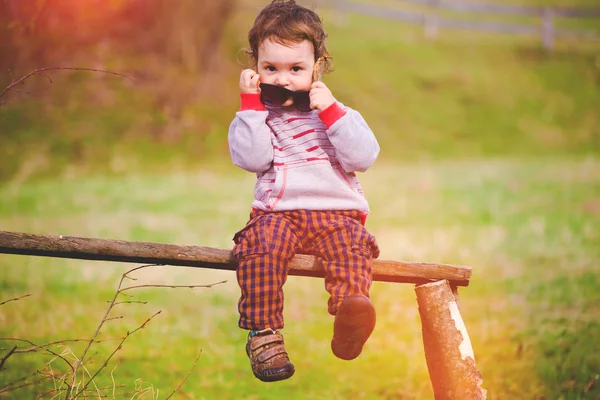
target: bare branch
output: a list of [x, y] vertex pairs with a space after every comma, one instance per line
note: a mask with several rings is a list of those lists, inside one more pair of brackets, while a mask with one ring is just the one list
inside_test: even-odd
[[132, 280], [137, 280], [137, 278], [134, 278], [129, 276], [131, 273], [144, 268], [155, 266], [165, 266], [162, 264], [144, 264], [146, 265], [142, 265], [129, 270], [124, 274], [125, 277]]
[[21, 299], [27, 297], [31, 296], [31, 294], [28, 294], [7, 300], [1, 303], [0, 302], [0, 306], [10, 302], [12, 301], [16, 301]]
[[143, 288], [188, 288], [192, 289], [197, 288], [211, 288], [217, 285], [227, 283], [227, 280], [214, 283], [205, 285], [171, 285], [149, 284], [132, 286], [121, 289], [121, 292], [132, 289]]
[[[40, 75], [46, 78], [49, 82], [49, 83], [53, 83], [53, 82], [50, 76], [46, 74], [45, 74], [40, 73], [36, 75]], [[21, 82], [21, 84], [25, 83], [23, 82], [25, 81]]]
[[[51, 343], [45, 345], [37, 346], [36, 344], [29, 340], [13, 338], [0, 338], [0, 340], [7, 340], [24, 342], [29, 344], [33, 346], [32, 348], [19, 350], [20, 349], [15, 350], [15, 353], [19, 353], [32, 352], [42, 349], [48, 353], [54, 356], [63, 360], [69, 367], [72, 372], [73, 370], [73, 365], [64, 357], [60, 354], [56, 353], [48, 348], [45, 348], [48, 346], [61, 344], [65, 342], [69, 342], [82, 341], [80, 340], [64, 340]], [[4, 389], [14, 384], [20, 380], [10, 383], [3, 388]], [[66, 374], [63, 378], [63, 382], [68, 385], [64, 380], [66, 379]], [[41, 371], [36, 371], [36, 373], [42, 375]], [[55, 375], [51, 374], [51, 377], [55, 378]], [[20, 379], [21, 380], [27, 379], [27, 377]], [[106, 340], [111, 340], [110, 338]], [[31, 375], [32, 377], [35, 373]], [[0, 394], [2, 391], [0, 389]]]
[[1, 393], [7, 388], [10, 386], [13, 386], [19, 383], [19, 382], [27, 380], [27, 379], [36, 375], [40, 372], [36, 370], [36, 371], [24, 377], [20, 378], [8, 383], [4, 386], [0, 387], [0, 393]]
[[[40, 345], [37, 345], [31, 341], [17, 338], [6, 337], [2, 337], [0, 340], [11, 341], [20, 341], [28, 343], [32, 345], [33, 347], [26, 348], [22, 349], [16, 349], [13, 353], [25, 353], [34, 352], [41, 349], [48, 350], [47, 348], [52, 346], [61, 344], [79, 342], [88, 342], [90, 339], [71, 339], [61, 340]], [[98, 340], [94, 340], [94, 343], [100, 343], [110, 341], [118, 340], [121, 338], [107, 338], [109, 339]], [[5, 350], [5, 348], [0, 348], [0, 350]]]
[[[116, 292], [96, 330], [91, 339], [86, 346], [81, 356], [75, 365], [73, 375], [71, 381], [71, 389], [74, 386], [76, 378], [77, 371], [83, 362], [93, 342], [97, 337], [104, 323], [111, 318], [108, 317], [116, 302], [118, 297], [122, 292], [122, 287], [124, 279], [134, 279], [129, 276], [132, 272], [155, 265], [156, 264], [149, 264], [136, 267], [122, 274]], [[105, 362], [87, 382], [75, 395], [75, 397], [83, 390], [86, 388], [93, 379], [108, 363], [108, 362], [112, 357], [122, 346], [125, 340], [132, 334], [143, 327], [153, 318], [160, 313], [160, 311], [151, 317], [135, 330], [125, 336], [117, 347]]]
[[55, 389], [49, 389], [48, 391], [42, 392], [37, 396], [35, 400], [40, 400], [47, 396], [55, 391]]
[[[63, 356], [45, 347], [48, 347], [54, 345], [60, 345], [66, 342], [71, 342], [84, 341], [79, 339], [73, 340], [63, 340], [50, 343], [43, 345], [37, 346], [36, 344], [29, 340], [13, 338], [0, 338], [0, 340], [7, 340], [24, 342], [29, 344], [33, 346], [33, 347], [26, 349], [18, 349], [13, 352], [18, 353], [34, 352], [40, 349], [42, 349], [51, 355], [61, 359], [66, 363], [71, 371], [73, 371], [73, 365]], [[14, 390], [14, 389], [26, 386], [30, 386], [31, 384], [24, 385], [17, 387], [13, 387], [18, 381], [27, 379], [27, 377], [15, 381], [8, 384], [4, 387], [0, 389], [1, 394], [4, 390]], [[65, 381], [67, 375], [62, 376], [62, 383], [66, 384], [70, 389], [69, 384]], [[57, 376], [51, 373], [45, 378], [56, 378]], [[44, 376], [43, 373], [38, 370], [38, 371], [30, 376], [37, 374]], [[115, 339], [107, 339], [104, 341], [113, 340]], [[33, 383], [36, 384], [41, 381], [37, 381]]]
[[[69, 367], [70, 370], [73, 374], [74, 368], [70, 361], [68, 359], [61, 354], [56, 353], [49, 349], [44, 350], [58, 358], [62, 359]], [[68, 374], [64, 374], [61, 379], [61, 383], [58, 387], [62, 386], [64, 384], [66, 385], [68, 390], [70, 390], [71, 389], [68, 382], [67, 381]]]
[[134, 304], [132, 303], [141, 304], [148, 304], [148, 302], [147, 301], [143, 301], [132, 300], [128, 301], [119, 301], [114, 303], [114, 305], [123, 304]]
[[108, 316], [114, 305], [120, 292], [123, 282], [128, 273], [134, 270], [137, 270], [144, 267], [142, 266], [129, 271], [122, 274], [121, 278], [114, 296], [97, 328], [91, 339], [86, 346], [81, 356], [77, 362], [75, 366], [74, 371], [72, 378], [71, 387], [75, 384], [76, 377], [76, 373], [86, 356], [93, 342], [98, 335], [102, 327], [107, 320]]
[[[84, 71], [88, 71], [97, 72], [114, 75], [129, 79], [133, 79], [132, 78], [123, 74], [112, 71], [105, 70], [92, 68], [70, 67], [47, 67], [45, 68], [40, 68], [34, 70], [17, 80], [12, 79], [12, 83], [5, 88], [5, 89], [0, 92], [0, 99], [9, 91], [10, 91], [15, 87], [25, 82], [29, 78], [35, 75], [41, 75], [46, 77], [52, 83], [50, 77], [42, 73], [49, 71], [61, 70]], [[12, 78], [12, 72], [11, 75]]]
[[[98, 398], [106, 398], [129, 397], [136, 392], [127, 392], [119, 394], [108, 395], [100, 394], [95, 390], [90, 389], [85, 391], [90, 393], [89, 397]], [[39, 400], [51, 394], [56, 394], [52, 399], [57, 398], [59, 393], [54, 393], [60, 391], [53, 388], [39, 394], [36, 400]], [[126, 387], [125, 385], [120, 385], [116, 387], [122, 388]], [[109, 389], [109, 386], [104, 388], [100, 388], [98, 390]], [[84, 399], [88, 399], [88, 395], [85, 395]], [[93, 396], [90, 394], [93, 393]]]
[[144, 323], [134, 330], [130, 332], [128, 332], [126, 337], [129, 336], [130, 336], [136, 332], [144, 328], [151, 320], [162, 312], [163, 311], [159, 310], [145, 321]]
[[[22, 384], [15, 386], [9, 383], [9, 384], [4, 387], [0, 389], [0, 396], [4, 393], [9, 391], [13, 391], [24, 387], [36, 385], [50, 378], [52, 376], [43, 376], [43, 377], [37, 380], [29, 382], [26, 382]], [[36, 374], [32, 374], [32, 376], [34, 375]]]
[[28, 95], [32, 95], [35, 93], [23, 90], [15, 89], [13, 87], [12, 91], [18, 93], [23, 93]]
[[[95, 381], [101, 372], [105, 370], [118, 351], [122, 349], [125, 342], [131, 336], [148, 325], [161, 311], [157, 311], [132, 331], [127, 331], [123, 337], [98, 340], [98, 335], [106, 322], [117, 319], [122, 319], [123, 316], [110, 317], [113, 307], [118, 304], [133, 303], [147, 304], [146, 301], [129, 300], [117, 301], [119, 295], [133, 297], [132, 295], [124, 292], [142, 288], [208, 288], [228, 282], [223, 281], [205, 285], [161, 285], [145, 284], [123, 287], [125, 279], [138, 280], [131, 276], [132, 272], [158, 264], [149, 264], [134, 268], [122, 274], [115, 293], [94, 333], [90, 339], [78, 339], [64, 340], [38, 345], [28, 340], [13, 338], [0, 338], [0, 340], [13, 341], [28, 343], [29, 347], [19, 349], [17, 345], [9, 349], [0, 349], [9, 351], [0, 361], [0, 369], [2, 369], [11, 355], [18, 353], [28, 353], [42, 350], [55, 357], [43, 371], [38, 371], [30, 376], [0, 388], [0, 394], [20, 388], [35, 385], [47, 379], [52, 379], [54, 388], [41, 394], [46, 395], [59, 396], [68, 399], [91, 396], [100, 398], [107, 397], [101, 391], [109, 388], [98, 388]], [[114, 349], [104, 360], [98, 369], [94, 372], [88, 371], [86, 364], [94, 355], [88, 356], [93, 344], [109, 341], [114, 339], [119, 341]], [[63, 351], [59, 354], [51, 350], [51, 346], [62, 345], [70, 342], [86, 342], [85, 348], [80, 357], [75, 356], [69, 348], [65, 347], [73, 357], [70, 356]], [[71, 370], [57, 375], [53, 370], [51, 364], [57, 358], [62, 359]], [[171, 398], [184, 385], [199, 361], [200, 353], [185, 377], [175, 389], [167, 398]], [[112, 392], [112, 397], [127, 395], [117, 393], [113, 375], [114, 368], [110, 373], [113, 381]], [[0, 304], [4, 304], [31, 295], [30, 294], [8, 300]], [[37, 374], [42, 378], [28, 382], [26, 381]], [[136, 391], [134, 395], [140, 392]]]
[[2, 371], [2, 369], [8, 358], [14, 353], [17, 348], [16, 344], [0, 361], [0, 371]]
[[187, 374], [178, 386], [174, 390], [170, 395], [165, 398], [165, 400], [167, 400], [171, 398], [183, 385], [187, 380], [196, 366], [202, 353], [202, 350], [198, 355], [195, 361], [190, 369]]
[[[88, 380], [81, 389], [78, 390], [71, 398], [77, 398], [80, 394], [86, 390], [89, 385], [100, 372], [107, 366], [109, 362], [116, 353], [118, 351], [122, 348], [124, 342], [132, 335], [136, 332], [142, 329], [156, 316], [162, 312], [158, 311], [150, 317], [141, 325], [137, 328], [130, 332], [127, 332], [126, 336], [123, 338], [119, 344], [114, 350], [107, 358], [104, 363]], [[83, 356], [79, 363], [80, 365], [83, 358]]]

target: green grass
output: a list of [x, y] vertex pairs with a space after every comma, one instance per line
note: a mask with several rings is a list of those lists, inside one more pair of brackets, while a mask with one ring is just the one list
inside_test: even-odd
[[[381, 245], [383, 259], [434, 261], [474, 266], [471, 286], [461, 290], [461, 310], [473, 344], [478, 366], [491, 399], [596, 399], [600, 394], [600, 382], [593, 383], [600, 370], [600, 295], [597, 268], [600, 256], [600, 162], [596, 157], [555, 156], [523, 159], [515, 157], [412, 163], [380, 162], [361, 178], [373, 210], [366, 224]], [[110, 371], [118, 364], [113, 377], [119, 391], [134, 391], [137, 378], [159, 391], [159, 398], [165, 398], [184, 378], [199, 353], [199, 361], [179, 394], [179, 398], [222, 399], [432, 399], [421, 339], [419, 318], [412, 285], [375, 283], [371, 293], [378, 312], [378, 324], [361, 357], [349, 363], [337, 359], [328, 350], [333, 321], [326, 311], [327, 296], [319, 279], [291, 277], [286, 285], [286, 344], [298, 372], [288, 381], [266, 385], [253, 378], [244, 351], [245, 333], [237, 328], [236, 302], [239, 295], [234, 273], [178, 267], [153, 267], [135, 273], [135, 284], [208, 284], [226, 279], [227, 283], [208, 289], [138, 289], [133, 299], [149, 302], [118, 305], [111, 315], [125, 318], [108, 322], [100, 338], [118, 337], [142, 324], [154, 311], [163, 311], [144, 328], [131, 336], [96, 383], [101, 387], [113, 387]], [[190, 172], [144, 173], [121, 177], [96, 176], [0, 186], [0, 225], [3, 230], [230, 247], [232, 234], [245, 223], [251, 202], [252, 174], [232, 170], [225, 173], [199, 169]], [[32, 296], [0, 306], [0, 337], [24, 338], [39, 344], [59, 340], [91, 337], [116, 289], [120, 274], [136, 265], [113, 263], [1, 255], [0, 302], [29, 292]], [[41, 368], [53, 358], [40, 354], [14, 354], [0, 376], [0, 386]], [[114, 341], [94, 345], [88, 368], [93, 372], [116, 346]], [[11, 392], [5, 398], [32, 398], [44, 385]], [[76, 356], [82, 353], [82, 343], [66, 343]], [[56, 370], [65, 370], [60, 359], [49, 364]], [[2, 339], [3, 355], [14, 342]]]

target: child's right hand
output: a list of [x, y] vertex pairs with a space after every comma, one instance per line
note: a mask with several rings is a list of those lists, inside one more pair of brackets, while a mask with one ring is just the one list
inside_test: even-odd
[[258, 87], [260, 78], [259, 74], [255, 71], [251, 69], [246, 69], [241, 72], [240, 79], [240, 89], [241, 93], [252, 94], [259, 94], [260, 92]]

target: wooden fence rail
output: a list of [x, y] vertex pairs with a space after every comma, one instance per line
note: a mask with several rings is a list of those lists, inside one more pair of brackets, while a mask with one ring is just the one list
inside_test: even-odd
[[[560, 28], [556, 26], [556, 18], [581, 19], [598, 19], [598, 25], [600, 29], [600, 8], [566, 8], [489, 4], [434, 0], [398, 0], [398, 3], [404, 3], [424, 7], [424, 11], [418, 11], [387, 6], [376, 5], [364, 2], [341, 0], [337, 0], [332, 3], [325, 2], [321, 4], [333, 6], [336, 12], [347, 13], [356, 13], [422, 25], [426, 36], [430, 38], [436, 37], [440, 29], [449, 29], [479, 31], [536, 36], [540, 36], [543, 46], [547, 49], [553, 49], [556, 38], [573, 38], [600, 42], [600, 30], [573, 28]], [[539, 18], [539, 23], [528, 24], [511, 22], [503, 22], [481, 19], [481, 14], [521, 17], [525, 16]], [[454, 13], [473, 14], [477, 17], [471, 19], [457, 18], [443, 14], [449, 12]]]
[[405, 3], [433, 7], [443, 10], [471, 13], [478, 13], [508, 15], [537, 16], [541, 15], [549, 8], [551, 8], [556, 16], [568, 18], [600, 18], [600, 8], [596, 7], [580, 8], [568, 7], [545, 7], [526, 5], [495, 4], [489, 3], [479, 3], [470, 1], [448, 0], [395, 0], [399, 3]]

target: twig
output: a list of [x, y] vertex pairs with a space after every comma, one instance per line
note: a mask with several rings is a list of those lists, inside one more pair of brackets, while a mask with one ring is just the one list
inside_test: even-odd
[[187, 380], [196, 366], [202, 353], [202, 351], [200, 351], [195, 361], [190, 369], [187, 374], [177, 387], [173, 391], [170, 395], [165, 398], [165, 400], [167, 400], [171, 398], [183, 385]]
[[148, 304], [148, 302], [146, 301], [142, 301], [133, 300], [129, 301], [119, 301], [114, 303], [114, 305], [123, 304], [135, 304], [133, 303], [140, 304]]
[[27, 379], [36, 375], [40, 372], [36, 370], [33, 374], [32, 372], [31, 374], [21, 378], [19, 378], [13, 381], [8, 383], [1, 387], [0, 388], [0, 394], [8, 388], [10, 388], [10, 387], [18, 384], [19, 382], [27, 380]]
[[53, 81], [47, 76], [43, 74], [44, 72], [58, 70], [90, 71], [104, 73], [118, 76], [129, 79], [133, 79], [131, 77], [115, 72], [111, 71], [92, 68], [70, 67], [48, 67], [36, 69], [27, 74], [16, 81], [13, 79], [10, 85], [0, 92], [0, 99], [9, 91], [16, 86], [22, 83], [27, 79], [34, 75], [39, 75], [46, 76], [51, 83]]
[[11, 91], [13, 92], [26, 94], [29, 95], [33, 95], [34, 93], [29, 91], [14, 89], [14, 87]]
[[78, 369], [83, 361], [95, 339], [98, 335], [102, 327], [106, 321], [110, 312], [112, 309], [119, 295], [123, 281], [129, 273], [146, 267], [146, 265], [142, 265], [144, 266], [137, 267], [122, 274], [121, 278], [118, 285], [117, 290], [103, 317], [91, 339], [86, 346], [81, 356], [77, 362], [75, 366], [73, 375], [72, 379], [71, 388], [74, 384], [76, 379], [76, 373]]
[[43, 392], [42, 392], [37, 396], [35, 400], [39, 400], [43, 398], [47, 395], [55, 391], [55, 389], [48, 389], [47, 391]]
[[[23, 353], [34, 352], [38, 350], [42, 349], [49, 350], [45, 348], [52, 346], [67, 343], [82, 342], [86, 342], [90, 339], [71, 339], [61, 340], [40, 345], [37, 345], [31, 341], [17, 338], [4, 337], [0, 337], [0, 340], [9, 341], [20, 341], [28, 343], [32, 345], [33, 347], [15, 350], [15, 353]], [[100, 343], [110, 341], [118, 340], [121, 338], [107, 338], [109, 339], [98, 340], [94, 340], [94, 343]], [[7, 350], [4, 348], [0, 348], [0, 350]]]
[[[55, 353], [52, 351], [48, 349], [45, 350], [48, 351], [48, 352], [63, 360], [69, 367], [72, 373], [74, 370], [74, 368], [72, 364], [61, 354]], [[61, 384], [57, 387], [61, 387], [63, 384], [67, 386], [67, 392], [70, 391], [71, 387], [70, 387], [68, 382], [67, 381], [68, 374], [63, 374], [63, 375], [60, 380]], [[55, 376], [53, 374], [53, 382], [56, 384]]]
[[[92, 338], [86, 347], [81, 357], [75, 367], [75, 372], [77, 370], [85, 358], [93, 342], [98, 335], [101, 328], [105, 322], [114, 318], [109, 318], [108, 316], [117, 301], [118, 296], [121, 294], [129, 295], [124, 293], [125, 291], [137, 288], [150, 287], [188, 288], [202, 287], [209, 288], [219, 284], [225, 283], [227, 281], [223, 281], [207, 285], [136, 285], [124, 288], [122, 288], [123, 282], [125, 279], [138, 280], [130, 276], [131, 273], [147, 267], [158, 266], [155, 264], [149, 264], [147, 265], [143, 265], [132, 269], [122, 274], [121, 278], [118, 285], [117, 290], [105, 313], [105, 314], [92, 337]], [[144, 327], [149, 320], [143, 324], [141, 328], [136, 329], [136, 331]], [[74, 384], [75, 377], [73, 377], [73, 382]], [[125, 339], [130, 335], [128, 334]], [[153, 315], [150, 319], [154, 317]]]
[[[0, 389], [0, 398], [2, 394], [6, 392], [11, 391], [25, 387], [39, 384], [41, 382], [50, 378], [50, 376], [43, 376], [42, 378], [31, 382], [26, 382], [20, 385], [14, 386], [11, 384], [9, 384]], [[32, 374], [32, 376], [34, 375], [36, 374]]]
[[[65, 342], [69, 342], [84, 341], [82, 340], [64, 340], [46, 344], [38, 346], [30, 340], [10, 338], [0, 338], [0, 340], [6, 340], [19, 341], [27, 343], [34, 347], [27, 349], [15, 350], [15, 353], [20, 353], [33, 352], [42, 349], [52, 355], [63, 360], [68, 366], [71, 371], [73, 371], [73, 365], [65, 357], [60, 354], [56, 353], [48, 348], [45, 347], [53, 345], [59, 345]], [[68, 388], [70, 386], [65, 382], [66, 376], [65, 374], [62, 378], [62, 383], [66, 384]], [[53, 379], [57, 377], [52, 372], [45, 378], [52, 377]], [[12, 382], [7, 385], [2, 389], [6, 388], [15, 383], [16, 382]], [[39, 370], [35, 373], [43, 375]], [[26, 377], [20, 380], [27, 379]], [[104, 341], [111, 340], [112, 339], [108, 339]]]
[[[125, 392], [125, 393], [109, 395], [100, 394], [96, 393], [93, 397], [98, 398], [113, 398], [129, 396], [135, 392]], [[44, 392], [43, 392], [36, 397], [36, 400], [39, 400], [50, 394], [54, 394], [52, 393], [58, 391], [55, 389], [50, 389]], [[103, 388], [99, 388], [100, 390], [104, 389], [108, 389], [110, 387], [107, 387]], [[96, 391], [90, 390], [86, 390], [86, 392], [94, 392]], [[120, 385], [118, 387], [122, 388], [126, 385]], [[53, 399], [57, 397], [59, 393], [57, 393], [53, 398]], [[84, 398], [85, 400], [89, 397], [85, 396]]]
[[31, 296], [31, 294], [27, 294], [14, 298], [4, 301], [1, 304], [0, 302], [0, 306], [10, 302], [12, 301], [16, 301], [21, 299], [27, 297]]
[[[156, 316], [162, 312], [158, 311], [150, 317], [141, 325], [133, 331], [127, 333], [126, 335], [115, 349], [108, 357], [105, 361], [103, 365], [96, 371], [84, 385], [84, 386], [75, 393], [71, 398], [77, 398], [78, 395], [81, 394], [100, 372], [107, 366], [109, 362], [116, 353], [117, 351], [121, 349], [124, 342], [132, 335], [136, 332], [142, 329]], [[80, 365], [83, 358], [79, 362]]]
[[[78, 339], [64, 340], [38, 345], [28, 340], [12, 338], [0, 338], [0, 340], [27, 342], [31, 346], [19, 349], [16, 345], [9, 349], [0, 349], [9, 351], [0, 361], [0, 371], [4, 367], [8, 358], [13, 354], [35, 352], [42, 349], [55, 357], [43, 371], [37, 371], [29, 377], [39, 374], [42, 378], [31, 382], [12, 382], [0, 389], [0, 394], [20, 388], [37, 384], [52, 377], [54, 389], [45, 392], [41, 395], [52, 394], [54, 399], [59, 396], [69, 400], [75, 399], [81, 396], [86, 398], [90, 396], [101, 398], [108, 397], [101, 391], [109, 388], [99, 388], [96, 384], [95, 380], [98, 376], [109, 364], [128, 338], [148, 325], [162, 311], [157, 311], [132, 331], [127, 331], [124, 337], [98, 340], [98, 336], [102, 328], [108, 321], [123, 318], [123, 316], [110, 317], [110, 314], [115, 305], [129, 303], [148, 304], [144, 301], [130, 300], [117, 301], [119, 296], [134, 297], [126, 291], [140, 288], [208, 288], [228, 282], [223, 281], [205, 285], [135, 285], [127, 287], [123, 287], [125, 279], [138, 280], [130, 275], [135, 271], [158, 264], [149, 264], [134, 268], [122, 274], [115, 293], [94, 333], [90, 339]], [[94, 373], [90, 373], [86, 364], [89, 360], [88, 354], [93, 344], [111, 340], [120, 340], [113, 350]], [[51, 350], [50, 346], [63, 345], [69, 342], [86, 342], [85, 348], [80, 357], [75, 356], [69, 348], [65, 347], [71, 354], [65, 354], [64, 350], [59, 354]], [[69, 366], [70, 372], [58, 374], [53, 371], [51, 364], [56, 358], [60, 358]], [[171, 398], [186, 382], [199, 361], [200, 353], [185, 377], [175, 389], [167, 398]], [[111, 369], [112, 387], [112, 397], [126, 395], [117, 393], [113, 374], [115, 369]], [[26, 297], [31, 295], [29, 294], [2, 302], [0, 305]], [[154, 389], [141, 390], [145, 393]], [[78, 371], [82, 371], [81, 377], [78, 377]], [[134, 396], [141, 392], [135, 391]], [[19, 381], [30, 379], [27, 377]]]
[[8, 358], [14, 353], [17, 348], [16, 344], [0, 361], [0, 371], [2, 371], [2, 369]]
[[128, 287], [121, 289], [121, 293], [122, 292], [132, 289], [143, 288], [191, 288], [189, 289], [198, 288], [211, 288], [217, 285], [227, 283], [227, 280], [214, 283], [205, 285], [167, 285], [153, 284], [137, 285]]

